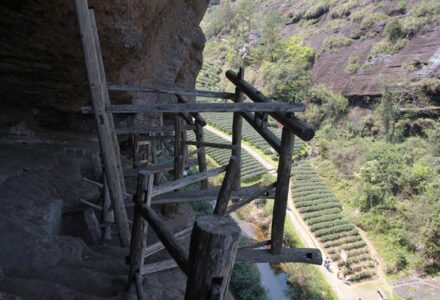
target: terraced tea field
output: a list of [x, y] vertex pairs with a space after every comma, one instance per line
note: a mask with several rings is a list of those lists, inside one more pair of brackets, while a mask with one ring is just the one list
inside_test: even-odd
[[294, 174], [291, 185], [292, 195], [295, 206], [300, 213], [307, 224], [310, 230], [314, 235], [322, 244], [334, 263], [341, 267], [344, 265], [340, 254], [343, 249], [348, 255], [348, 261], [349, 267], [345, 269], [345, 273], [349, 275], [351, 281], [357, 281], [369, 278], [375, 275], [375, 264], [371, 257], [367, 246], [360, 235], [355, 225], [344, 218], [342, 214], [342, 205], [339, 200], [335, 197], [312, 167], [308, 161], [302, 160], [300, 164], [292, 169]]
[[210, 61], [205, 61], [199, 74], [196, 81], [197, 88], [204, 89], [213, 91], [217, 91], [219, 88], [220, 76], [222, 71], [221, 66], [214, 62]]
[[[241, 175], [242, 181], [248, 181], [261, 178], [263, 174], [267, 173], [267, 171], [258, 161], [245, 151], [242, 151], [241, 160]], [[206, 154], [209, 156], [219, 164], [222, 165], [227, 165], [229, 161], [231, 153], [231, 150], [206, 147]], [[205, 130], [204, 133], [204, 138], [206, 142], [221, 143], [230, 143], [217, 136], [209, 131]], [[193, 132], [188, 132], [188, 140], [195, 140], [195, 136]]]
[[[262, 151], [266, 154], [274, 154], [274, 152], [270, 146], [253, 128], [250, 124], [243, 120], [243, 139]], [[202, 115], [210, 125], [230, 134], [232, 134], [232, 114], [222, 113], [206, 113]], [[301, 140], [297, 137], [294, 144], [294, 155], [306, 151], [306, 144]], [[276, 135], [280, 137], [281, 135], [281, 129], [277, 128], [270, 128], [272, 132]]]

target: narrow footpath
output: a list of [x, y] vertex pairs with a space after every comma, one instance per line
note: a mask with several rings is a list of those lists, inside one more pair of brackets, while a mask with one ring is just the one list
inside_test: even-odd
[[[318, 267], [320, 271], [337, 296], [341, 300], [374, 300], [381, 299], [377, 291], [380, 288], [387, 291], [391, 294], [391, 290], [384, 277], [382, 270], [379, 270], [377, 279], [349, 285], [343, 283], [343, 281], [337, 278], [336, 272], [332, 271], [337, 267], [332, 265], [331, 268], [332, 272], [327, 271], [323, 266]], [[305, 247], [315, 248], [319, 248], [323, 254], [325, 253], [319, 242], [318, 242], [310, 231], [293, 204], [290, 192], [289, 193], [289, 198], [287, 215], [292, 223], [298, 235], [301, 239]], [[272, 174], [276, 176], [276, 165], [274, 162], [267, 159], [249, 146], [242, 144], [242, 149], [249, 153], [252, 156], [265, 168]], [[232, 137], [210, 126], [204, 128], [227, 141], [232, 141]], [[371, 249], [372, 253], [376, 253], [370, 242], [366, 242]], [[362, 237], [367, 241], [366, 236]]]

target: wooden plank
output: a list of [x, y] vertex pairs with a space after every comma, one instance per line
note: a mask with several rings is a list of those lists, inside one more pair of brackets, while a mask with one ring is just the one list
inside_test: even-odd
[[221, 216], [225, 215], [228, 204], [236, 177], [237, 171], [239, 168], [240, 159], [235, 156], [231, 156], [229, 163], [227, 167], [226, 173], [224, 178], [222, 184], [217, 200], [216, 205], [214, 209], [214, 214]]
[[[206, 156], [205, 148], [200, 146], [197, 146], [197, 150], [199, 150], [197, 157], [199, 169], [199, 172], [202, 173], [207, 171], [207, 167]], [[202, 143], [204, 142], [204, 137], [203, 124], [196, 120], [195, 125], [195, 129], [194, 134], [195, 132], [196, 141]], [[200, 181], [200, 189], [205, 191], [208, 187], [208, 179], [203, 179], [205, 180]]]
[[322, 265], [322, 255], [319, 249], [309, 248], [283, 248], [278, 255], [274, 255], [269, 249], [239, 249], [237, 254], [236, 263], [286, 263], [288, 262], [293, 263], [305, 263], [309, 264]]
[[157, 213], [151, 208], [144, 205], [140, 207], [140, 212], [148, 222], [152, 228], [167, 250], [174, 259], [184, 273], [188, 274], [189, 269], [188, 254], [179, 242], [174, 236], [163, 221], [162, 221]]
[[182, 188], [189, 185], [219, 174], [224, 173], [226, 169], [225, 165], [221, 167], [217, 168], [204, 172], [189, 176], [176, 181], [165, 183], [156, 187], [153, 192], [153, 197]]
[[269, 144], [278, 154], [280, 151], [280, 138], [277, 136], [270, 130], [261, 126], [261, 121], [255, 119], [251, 113], [241, 113], [241, 116], [259, 133]]
[[[144, 250], [143, 254], [145, 258], [154, 254], [166, 248], [164, 246], [160, 241], [158, 242], [153, 244], [149, 246]], [[192, 231], [193, 225], [191, 225], [175, 233], [174, 234], [174, 238], [178, 239], [183, 239], [189, 236], [191, 236], [190, 235]]]
[[284, 112], [303, 112], [305, 108], [304, 104], [271, 102], [269, 103], [184, 103], [176, 104], [172, 103], [164, 104], [159, 103], [145, 104], [135, 104], [111, 105], [106, 107], [106, 112], [114, 114], [124, 114], [149, 112], [172, 113], [183, 113], [206, 112]]
[[138, 142], [139, 145], [144, 145], [144, 143], [149, 143], [152, 141], [161, 141], [159, 142], [169, 141], [174, 139], [174, 134], [168, 134], [170, 135], [165, 135], [159, 136], [161, 135], [140, 136]]
[[[166, 133], [174, 133], [174, 127], [172, 126], [163, 126], [159, 127], [134, 127], [118, 128], [116, 129], [116, 133], [121, 135], [124, 134], [145, 134]], [[183, 130], [195, 130], [194, 126], [185, 125], [187, 126], [183, 126]]]
[[149, 263], [148, 263], [143, 266], [141, 273], [142, 275], [146, 275], [156, 273], [167, 270], [173, 269], [178, 267], [178, 266], [174, 259], [171, 259], [167, 260], [157, 262]]
[[145, 247], [147, 225], [140, 211], [141, 205], [148, 207], [151, 205], [151, 195], [153, 187], [153, 183], [154, 179], [152, 175], [147, 173], [139, 172], [137, 183], [137, 187], [136, 194], [134, 198], [135, 206], [133, 226], [132, 227], [132, 238], [130, 248], [130, 262], [129, 277], [128, 279], [130, 290], [133, 290], [135, 281], [135, 276], [138, 271], [139, 273], [144, 264], [144, 259], [143, 250]]
[[239, 247], [239, 252], [240, 250], [249, 249], [253, 249], [268, 246], [271, 244], [271, 240], [262, 240], [264, 241], [259, 241], [251, 244]]
[[123, 247], [128, 247], [130, 239], [130, 234], [127, 217], [124, 205], [124, 198], [123, 193], [125, 188], [121, 179], [122, 169], [120, 165], [120, 159], [114, 143], [114, 126], [112, 116], [105, 112], [105, 107], [108, 97], [106, 84], [102, 65], [102, 57], [98, 57], [99, 41], [95, 40], [96, 36], [92, 29], [92, 21], [86, 0], [75, 0], [75, 7], [81, 35], [91, 97], [94, 108], [94, 112], [97, 125], [97, 130], [104, 163], [104, 168], [109, 184], [109, 189], [114, 209], [116, 222], [120, 233], [120, 242]]
[[266, 186], [252, 194], [248, 197], [239, 202], [232, 205], [227, 208], [226, 213], [229, 214], [235, 211], [256, 199], [260, 198], [263, 194], [267, 194], [271, 191], [276, 187], [276, 182]]
[[209, 147], [223, 149], [236, 149], [237, 147], [238, 146], [228, 144], [218, 143], [207, 142], [191, 141], [185, 141], [184, 144], [187, 145], [191, 145], [201, 147]]
[[103, 203], [102, 216], [102, 223], [105, 224], [103, 230], [103, 240], [107, 242], [111, 241], [112, 235], [112, 230], [110, 225], [109, 224], [114, 222], [114, 215], [113, 210], [111, 206], [111, 200], [108, 186], [108, 182], [106, 177], [104, 174], [104, 184], [102, 192]]
[[235, 96], [233, 93], [221, 92], [216, 92], [200, 90], [194, 90], [172, 87], [170, 88], [158, 87], [138, 86], [130, 85], [109, 85], [108, 87], [110, 91], [134, 92], [151, 93], [161, 93], [178, 95], [185, 96], [191, 96], [209, 98], [214, 98], [231, 99]]
[[[241, 165], [241, 151], [242, 129], [242, 123], [243, 121], [240, 113], [236, 112], [233, 114], [232, 135], [232, 144], [236, 147], [232, 151], [232, 155], [239, 159], [238, 164]], [[236, 88], [235, 92], [234, 103], [242, 103], [244, 100], [244, 96], [240, 89]], [[233, 185], [233, 189], [239, 189], [241, 185], [241, 168], [238, 168], [236, 175], [236, 179]], [[244, 78], [244, 68], [241, 66], [237, 75], [237, 76], [242, 79]]]
[[209, 299], [211, 292], [211, 287], [213, 283], [220, 283], [220, 299], [224, 299], [227, 292], [231, 274], [237, 252], [240, 229], [230, 218], [211, 215], [198, 218], [195, 223], [191, 238], [190, 251], [190, 266], [185, 296], [185, 300], [202, 299]]
[[[291, 117], [286, 114], [287, 111], [273, 112], [266, 110], [270, 115], [284, 126], [288, 128], [304, 141], [310, 141], [314, 136], [315, 132], [309, 125], [295, 117]], [[236, 73], [230, 70], [226, 71], [226, 77], [237, 87], [241, 90], [253, 101], [260, 103], [277, 103], [270, 100], [254, 87], [243, 79], [238, 77]]]
[[294, 134], [288, 129], [285, 126], [282, 131], [281, 144], [281, 148], [277, 173], [277, 180], [273, 213], [271, 236], [272, 241], [271, 245], [273, 254], [277, 254], [281, 253], [282, 247], [285, 220], [287, 205], [290, 182], [290, 178], [292, 162], [292, 154], [294, 143]]

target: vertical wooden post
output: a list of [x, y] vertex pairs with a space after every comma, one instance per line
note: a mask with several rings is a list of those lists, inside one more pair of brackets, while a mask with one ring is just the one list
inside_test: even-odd
[[113, 120], [112, 116], [105, 111], [105, 107], [108, 100], [108, 92], [106, 84], [104, 70], [99, 49], [99, 41], [96, 40], [97, 34], [93, 32], [93, 11], [89, 11], [86, 0], [75, 0], [76, 11], [82, 39], [84, 55], [89, 83], [90, 92], [96, 121], [99, 140], [104, 163], [104, 169], [107, 176], [111, 198], [112, 198], [116, 221], [120, 234], [120, 242], [123, 247], [129, 246], [130, 242], [130, 234], [127, 217], [124, 204], [124, 197], [123, 195], [125, 187], [121, 179], [122, 169], [120, 164], [119, 149], [115, 143], [115, 136]]
[[294, 143], [294, 134], [287, 129], [283, 127], [281, 141], [281, 148], [279, 156], [279, 161], [277, 173], [277, 180], [273, 213], [271, 237], [271, 249], [274, 255], [281, 253], [282, 247], [285, 220], [288, 197], [290, 182], [290, 178], [292, 162], [292, 154]]
[[144, 294], [139, 291], [143, 286], [135, 282], [140, 280], [136, 276], [141, 272], [144, 262], [143, 248], [145, 248], [146, 238], [146, 234], [148, 225], [140, 213], [140, 206], [144, 204], [150, 207], [151, 203], [151, 195], [153, 187], [153, 183], [154, 179], [152, 175], [142, 172], [138, 172], [137, 190], [134, 199], [135, 205], [134, 218], [132, 230], [132, 238], [130, 248], [130, 256], [129, 283], [129, 288], [130, 292], [133, 292], [135, 287], [139, 294]]
[[233, 187], [234, 183], [237, 179], [237, 175], [239, 168], [240, 159], [236, 156], [232, 156], [227, 167], [226, 173], [220, 189], [216, 205], [214, 210], [214, 214], [221, 216], [225, 215], [227, 208], [228, 203]]
[[111, 200], [109, 191], [108, 182], [106, 177], [104, 174], [103, 179], [104, 179], [103, 196], [103, 201], [102, 220], [103, 224], [104, 222], [103, 235], [103, 240], [106, 241], [110, 241], [112, 237], [111, 223], [114, 221], [114, 217], [113, 212], [111, 208]]
[[[175, 121], [175, 128], [174, 151], [174, 179], [177, 180], [183, 177], [184, 164], [183, 157], [182, 131], [182, 120], [178, 114], [176, 114]], [[179, 206], [178, 202], [174, 204], [166, 204], [163, 209], [163, 214], [168, 217], [170, 217], [177, 213]]]
[[[158, 163], [157, 146], [158, 146], [157, 141], [153, 139], [151, 142], [151, 147], [152, 161], [153, 165], [158, 165], [159, 161]], [[161, 181], [161, 174], [160, 172], [156, 172], [154, 175], [154, 183], [155, 185], [159, 185]]]
[[232, 270], [234, 264], [238, 246], [238, 240], [240, 233], [240, 229], [230, 218], [212, 215], [201, 217], [196, 220], [191, 237], [189, 263], [190, 267], [188, 277], [185, 300], [202, 299], [209, 299], [213, 293], [213, 289], [217, 290], [214, 294], [220, 294], [219, 299], [224, 299], [227, 292]]
[[[236, 178], [233, 185], [234, 190], [240, 189], [241, 183], [241, 151], [242, 129], [242, 118], [239, 112], [233, 113], [232, 136], [232, 143], [235, 147], [232, 151], [232, 156], [235, 156], [239, 158], [238, 164], [239, 166], [237, 171]], [[234, 101], [235, 103], [239, 103], [243, 102], [243, 94], [238, 87], [236, 87]], [[240, 67], [237, 77], [243, 80], [244, 76], [244, 68]]]
[[138, 164], [137, 165], [138, 157], [138, 136], [135, 134], [131, 134], [131, 138], [133, 150], [132, 157], [133, 155], [132, 164], [132, 168], [135, 169], [137, 168]]
[[[206, 155], [205, 148], [204, 146], [197, 146], [198, 151], [197, 156], [199, 169], [199, 173], [207, 171]], [[203, 127], [198, 120], [195, 120], [195, 133], [196, 141], [199, 142], [204, 142], [204, 136]], [[207, 179], [200, 181], [200, 186], [202, 190], [207, 189], [208, 187], [208, 179]]]

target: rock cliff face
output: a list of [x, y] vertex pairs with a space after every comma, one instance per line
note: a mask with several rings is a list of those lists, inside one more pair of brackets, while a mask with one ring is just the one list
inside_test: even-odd
[[[74, 1], [70, 0], [5, 0], [0, 3], [0, 99], [2, 106], [42, 107], [64, 112], [77, 112], [81, 106], [87, 103], [89, 98], [79, 33], [74, 7]], [[108, 81], [112, 83], [127, 84], [145, 84], [159, 86], [174, 86], [189, 87], [193, 86], [202, 63], [202, 52], [204, 45], [204, 36], [199, 26], [208, 5], [209, 0], [134, 0], [130, 1], [110, 0], [89, 0], [89, 5], [95, 9]]]

